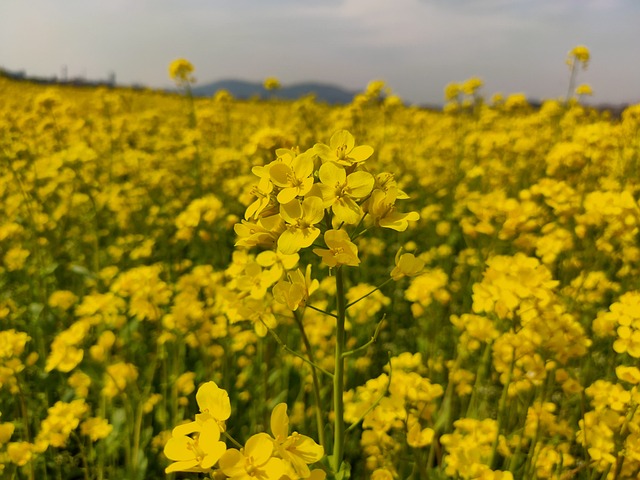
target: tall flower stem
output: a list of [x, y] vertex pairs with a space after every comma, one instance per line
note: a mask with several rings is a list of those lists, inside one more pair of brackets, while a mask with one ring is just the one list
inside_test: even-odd
[[313, 388], [316, 405], [316, 418], [318, 433], [318, 438], [322, 446], [326, 449], [326, 443], [322, 408], [322, 404], [320, 392], [320, 386], [318, 376], [315, 365], [316, 364], [311, 345], [302, 322], [302, 314], [296, 309], [293, 313], [297, 325], [300, 331], [301, 335], [311, 366], [311, 371], [313, 383]]
[[344, 417], [344, 403], [343, 398], [345, 357], [344, 359], [345, 339], [346, 299], [342, 267], [338, 267], [335, 274], [336, 284], [337, 317], [336, 324], [335, 365], [333, 383], [334, 430], [334, 440], [332, 460], [332, 467], [335, 474], [339, 471], [342, 464], [344, 453], [345, 432]]
[[577, 61], [577, 59], [574, 59], [573, 63], [571, 64], [570, 71], [570, 77], [568, 89], [565, 101], [565, 103], [568, 103], [572, 97], [574, 92], [577, 69], [576, 67]]

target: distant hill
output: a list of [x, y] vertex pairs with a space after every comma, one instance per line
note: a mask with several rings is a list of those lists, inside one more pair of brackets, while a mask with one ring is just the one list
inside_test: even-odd
[[275, 97], [283, 99], [289, 99], [294, 100], [313, 93], [318, 101], [334, 104], [345, 104], [351, 102], [356, 92], [352, 92], [336, 86], [322, 83], [300, 83], [282, 87], [276, 91], [267, 91], [260, 82], [254, 82], [239, 80], [222, 80], [211, 83], [192, 87], [192, 91], [195, 96], [213, 96], [217, 91], [222, 89], [226, 90], [238, 99], [247, 99], [253, 97], [258, 97], [263, 99]]

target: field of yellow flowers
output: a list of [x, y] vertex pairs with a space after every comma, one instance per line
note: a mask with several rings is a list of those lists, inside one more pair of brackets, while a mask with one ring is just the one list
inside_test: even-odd
[[136, 480], [165, 478], [262, 479], [626, 479], [640, 475], [640, 105], [628, 107], [618, 119], [570, 100], [549, 100], [534, 109], [521, 94], [482, 100], [477, 78], [447, 88], [448, 103], [442, 112], [405, 106], [376, 81], [347, 106], [328, 106], [308, 97], [295, 101], [238, 101], [223, 91], [208, 99], [190, 96], [191, 65], [174, 61], [171, 72], [181, 93], [39, 85], [0, 78], [0, 473], [6, 479]]

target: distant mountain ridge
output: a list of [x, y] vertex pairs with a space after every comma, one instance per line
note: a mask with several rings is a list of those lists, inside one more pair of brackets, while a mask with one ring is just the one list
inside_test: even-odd
[[314, 82], [306, 82], [283, 86], [279, 89], [274, 91], [267, 91], [264, 87], [262, 83], [241, 80], [229, 79], [214, 82], [203, 85], [197, 85], [192, 87], [192, 91], [195, 96], [211, 96], [220, 90], [226, 90], [237, 99], [247, 99], [253, 97], [257, 97], [265, 99], [276, 97], [278, 98], [294, 100], [310, 94], [314, 94], [318, 101], [334, 104], [343, 104], [350, 103], [357, 92], [353, 92], [334, 85]]

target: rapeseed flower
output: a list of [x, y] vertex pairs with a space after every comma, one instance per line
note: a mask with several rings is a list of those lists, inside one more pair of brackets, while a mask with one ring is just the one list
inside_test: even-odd
[[180, 86], [189, 84], [194, 82], [196, 80], [193, 76], [194, 67], [192, 63], [182, 57], [171, 62], [169, 66], [169, 77], [177, 83]]
[[266, 433], [258, 433], [249, 438], [246, 443], [244, 448], [240, 450], [234, 448], [226, 451], [219, 461], [220, 470], [232, 480], [251, 480], [253, 477], [261, 480], [279, 480], [285, 473], [285, 463], [280, 458], [276, 458], [272, 456], [274, 452], [274, 443], [272, 438]]
[[195, 432], [185, 428], [175, 427], [172, 436], [165, 445], [164, 452], [167, 457], [174, 462], [165, 469], [165, 473], [181, 471], [190, 472], [208, 472], [219, 460], [226, 451], [226, 444], [220, 440], [220, 430], [215, 419], [209, 418], [200, 425], [193, 438], [187, 436], [187, 432], [190, 434]]
[[374, 178], [370, 173], [363, 171], [356, 171], [347, 175], [346, 169], [336, 163], [326, 162], [319, 168], [318, 175], [321, 183], [318, 185], [322, 194], [325, 208], [330, 206], [335, 216], [333, 225], [343, 223], [356, 224], [362, 216], [362, 210], [357, 202], [370, 194], [375, 182]]
[[320, 256], [324, 264], [332, 268], [343, 265], [352, 266], [358, 266], [360, 263], [357, 246], [351, 242], [348, 233], [344, 230], [327, 230], [324, 235], [325, 244], [329, 249], [322, 249], [316, 248], [312, 251]]
[[322, 199], [318, 197], [312, 196], [306, 198], [301, 202], [295, 199], [288, 203], [280, 206], [280, 216], [286, 221], [286, 229], [280, 236], [277, 243], [278, 249], [282, 254], [293, 254], [303, 248], [309, 247], [320, 234], [320, 230], [315, 226], [324, 218], [324, 210], [322, 204]]
[[374, 151], [372, 147], [367, 145], [355, 146], [355, 139], [352, 134], [345, 130], [341, 130], [333, 134], [328, 145], [320, 143], [315, 144], [313, 148], [314, 152], [321, 158], [324, 163], [329, 162], [334, 162], [349, 167], [356, 165], [365, 161], [372, 156]]
[[287, 414], [287, 405], [284, 403], [280, 403], [272, 410], [270, 425], [274, 440], [274, 449], [279, 456], [287, 464], [292, 468], [296, 475], [302, 478], [308, 478], [311, 473], [308, 465], [320, 461], [324, 455], [324, 449], [308, 436], [302, 435], [297, 432], [289, 433], [289, 418]]

